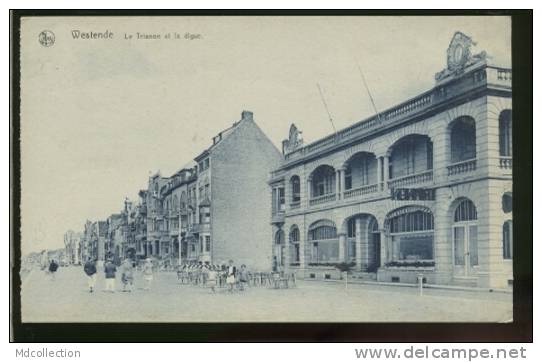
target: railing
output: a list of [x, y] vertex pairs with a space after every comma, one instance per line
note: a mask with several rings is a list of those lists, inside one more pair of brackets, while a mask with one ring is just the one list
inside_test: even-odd
[[[344, 139], [381, 126], [384, 122], [389, 123], [398, 118], [427, 108], [433, 104], [433, 89], [413, 99], [409, 100], [378, 115], [355, 124], [334, 134], [300, 148], [286, 155], [285, 158], [287, 161], [323, 149]], [[277, 174], [272, 176], [279, 176]]]
[[392, 179], [388, 181], [388, 186], [390, 189], [393, 188], [401, 187], [415, 184], [419, 184], [432, 181], [433, 179], [433, 170], [428, 170], [423, 172]]
[[512, 157], [508, 157], [502, 156], [500, 158], [499, 167], [502, 169], [512, 169]]
[[455, 163], [448, 166], [447, 165], [448, 172], [448, 176], [469, 172], [476, 170], [476, 159], [470, 159], [472, 160], [468, 160]]
[[344, 193], [344, 198], [349, 198], [368, 194], [373, 193], [378, 191], [378, 188], [379, 184], [374, 184], [370, 185], [365, 185], [354, 189], [346, 190]]
[[290, 203], [290, 209], [296, 209], [300, 208], [301, 204], [301, 202], [300, 201], [297, 201]]
[[318, 205], [321, 204], [333, 201], [337, 200], [336, 199], [336, 194], [332, 193], [334, 194], [328, 194], [312, 198], [309, 202], [310, 206]]

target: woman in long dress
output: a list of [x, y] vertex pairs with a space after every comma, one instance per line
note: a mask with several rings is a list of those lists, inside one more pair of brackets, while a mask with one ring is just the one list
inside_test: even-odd
[[152, 262], [150, 258], [147, 258], [144, 265], [143, 270], [143, 276], [145, 281], [145, 285], [144, 290], [149, 290], [151, 286], [153, 278], [153, 267]]

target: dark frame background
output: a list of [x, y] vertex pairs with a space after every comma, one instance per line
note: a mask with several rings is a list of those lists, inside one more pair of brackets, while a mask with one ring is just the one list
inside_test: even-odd
[[[10, 14], [10, 181], [10, 301], [10, 338], [12, 342], [532, 342], [533, 336], [532, 274], [533, 218], [532, 183], [533, 179], [532, 82], [533, 37], [532, 10], [485, 10], [307, 10], [144, 10], [12, 10]], [[473, 16], [473, 22], [478, 15], [511, 16], [512, 24], [513, 111], [515, 119], [520, 121], [513, 122], [513, 147], [514, 241], [514, 283], [513, 308], [514, 322], [509, 324], [497, 323], [106, 323], [22, 323], [20, 305], [20, 259], [21, 255], [20, 212], [20, 40], [20, 22], [22, 17], [49, 16], [121, 16], [221, 16], [277, 15], [306, 16], [322, 15], [335, 16], [399, 15], [404, 16]]]

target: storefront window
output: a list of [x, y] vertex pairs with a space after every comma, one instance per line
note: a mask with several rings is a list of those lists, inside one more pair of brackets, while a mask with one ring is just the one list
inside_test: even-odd
[[388, 217], [389, 230], [392, 240], [392, 261], [418, 261], [423, 260], [425, 261], [434, 259], [433, 246], [433, 231], [434, 225], [433, 216], [431, 212], [425, 209], [419, 209], [409, 207], [397, 210]]
[[309, 239], [311, 241], [311, 262], [316, 263], [337, 262], [339, 255], [339, 245], [336, 228], [334, 223], [328, 220], [322, 220], [313, 224], [309, 229]]

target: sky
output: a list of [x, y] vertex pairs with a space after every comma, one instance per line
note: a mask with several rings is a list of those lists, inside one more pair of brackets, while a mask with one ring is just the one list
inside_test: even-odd
[[[319, 83], [337, 129], [343, 128], [375, 114], [357, 67], [361, 67], [377, 109], [381, 111], [433, 87], [435, 73], [446, 67], [446, 50], [454, 33], [461, 30], [477, 43], [474, 52], [486, 50], [496, 65], [510, 66], [511, 33], [509, 17], [455, 17], [183, 17], [23, 18], [21, 28], [21, 213], [22, 253], [63, 247], [63, 235], [67, 230], [82, 231], [86, 220], [103, 220], [122, 209], [124, 197], [137, 200], [138, 190], [146, 188], [149, 174], [158, 172], [169, 177], [211, 144], [212, 137], [238, 120], [243, 109], [252, 111], [256, 122], [278, 148], [293, 121], [302, 132], [305, 144], [332, 133], [333, 129], [317, 88]], [[72, 30], [114, 33], [112, 39], [73, 39]], [[47, 29], [56, 35], [54, 45], [47, 47], [40, 45], [37, 34]], [[161, 39], [137, 39], [137, 34], [160, 34]], [[200, 35], [198, 39], [186, 40], [185, 33]]]

